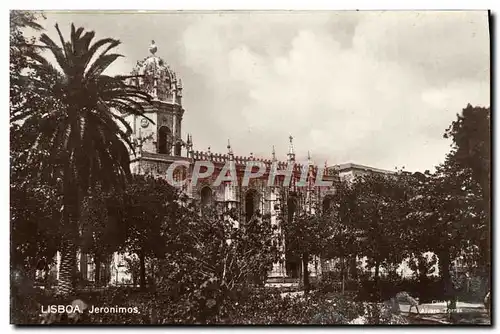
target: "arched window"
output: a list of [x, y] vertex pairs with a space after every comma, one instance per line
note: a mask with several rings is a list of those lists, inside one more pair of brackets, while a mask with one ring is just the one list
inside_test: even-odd
[[175, 156], [179, 156], [181, 155], [182, 145], [181, 143], [177, 142], [174, 147], [174, 154]]
[[323, 199], [322, 207], [323, 213], [325, 213], [329, 212], [332, 208], [333, 204], [333, 200], [332, 196], [328, 195]]
[[255, 213], [257, 212], [258, 208], [259, 197], [258, 196], [257, 191], [252, 189], [252, 190], [247, 191], [245, 197], [245, 214], [246, 222], [249, 222]]
[[290, 194], [290, 195], [287, 201], [288, 218], [288, 222], [291, 223], [292, 223], [293, 219], [297, 209], [297, 203], [298, 199], [296, 195], [297, 194]]
[[162, 126], [159, 130], [158, 135], [158, 153], [163, 154], [171, 154], [173, 142], [173, 138], [171, 130], [166, 126]]
[[201, 201], [201, 205], [204, 206], [211, 205], [213, 201], [213, 194], [211, 188], [207, 186], [206, 186], [202, 188], [200, 193]]

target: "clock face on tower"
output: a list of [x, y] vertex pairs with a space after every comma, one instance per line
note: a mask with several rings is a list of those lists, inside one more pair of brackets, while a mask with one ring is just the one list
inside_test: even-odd
[[149, 125], [149, 121], [145, 118], [142, 118], [141, 122], [141, 126], [144, 128], [148, 126]]

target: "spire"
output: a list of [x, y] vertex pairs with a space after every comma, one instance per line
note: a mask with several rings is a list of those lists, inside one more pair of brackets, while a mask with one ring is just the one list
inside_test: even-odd
[[289, 137], [290, 144], [289, 145], [289, 151], [287, 155], [289, 161], [295, 161], [295, 155], [293, 143], [293, 138], [291, 134]]
[[[227, 208], [230, 209], [235, 208], [236, 196], [236, 191], [235, 186], [232, 181], [227, 181], [223, 183], [225, 184], [224, 194], [224, 200], [226, 203]], [[230, 166], [230, 170], [229, 170], [231, 177], [233, 172], [233, 170], [236, 174], [236, 170], [234, 156], [232, 148], [230, 142], [229, 138], [227, 146], [229, 162]]]
[[228, 140], [228, 144], [227, 147], [228, 151], [228, 155], [230, 160], [234, 160], [234, 156], [232, 148], [230, 142], [229, 138]]
[[149, 48], [149, 52], [154, 56], [158, 49], [156, 45], [154, 40], [153, 39]]
[[307, 162], [309, 166], [313, 164], [312, 161], [310, 151], [308, 151], [307, 160]]
[[[272, 149], [272, 159], [271, 164], [272, 172], [273, 174], [277, 172], [278, 168], [278, 162], [276, 156], [275, 147], [273, 144]], [[274, 184], [272, 188], [273, 190], [274, 188]]]
[[192, 136], [188, 133], [187, 136], [186, 144], [187, 156], [190, 157], [193, 152], [192, 148], [193, 148]]

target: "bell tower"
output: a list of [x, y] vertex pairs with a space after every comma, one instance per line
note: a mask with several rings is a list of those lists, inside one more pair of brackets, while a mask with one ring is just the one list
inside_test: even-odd
[[182, 105], [182, 83], [181, 81], [163, 59], [156, 55], [158, 48], [153, 40], [149, 48], [149, 55], [142, 60], [138, 61], [131, 74], [133, 76], [128, 83], [150, 94], [153, 98], [152, 106], [146, 106], [145, 117], [130, 116], [128, 120], [133, 130], [133, 134], [140, 147], [141, 152], [156, 154], [167, 156], [181, 156], [182, 143], [182, 120], [184, 112]]

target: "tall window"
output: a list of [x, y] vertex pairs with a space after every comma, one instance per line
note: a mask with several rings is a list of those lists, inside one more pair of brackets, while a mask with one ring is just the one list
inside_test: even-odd
[[166, 126], [162, 126], [159, 130], [158, 141], [158, 152], [161, 154], [171, 154], [173, 142], [173, 138], [171, 130]]
[[290, 223], [293, 221], [294, 215], [297, 209], [297, 199], [296, 195], [290, 195], [287, 201], [288, 213], [288, 222]]
[[322, 205], [323, 214], [329, 212], [332, 208], [333, 200], [332, 196], [328, 195], [324, 198]]
[[201, 202], [202, 206], [207, 206], [212, 204], [213, 198], [213, 194], [211, 188], [207, 186], [206, 186], [201, 189], [201, 194], [200, 192], [201, 198]]
[[258, 209], [258, 195], [256, 191], [252, 189], [252, 190], [247, 191], [245, 197], [245, 214], [246, 222], [249, 222]]

